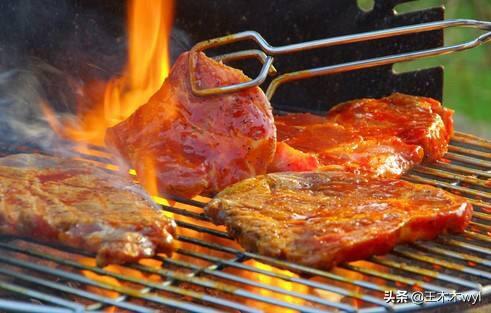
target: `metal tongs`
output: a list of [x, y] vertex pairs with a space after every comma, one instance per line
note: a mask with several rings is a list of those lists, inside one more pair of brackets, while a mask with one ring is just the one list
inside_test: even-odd
[[[316, 40], [277, 47], [272, 46], [258, 33], [254, 31], [246, 31], [200, 42], [195, 45], [190, 51], [189, 63], [192, 92], [199, 96], [204, 96], [229, 93], [261, 85], [266, 79], [268, 75], [276, 75], [277, 71], [273, 65], [274, 56], [327, 47], [389, 37], [443, 29], [453, 27], [465, 27], [476, 28], [487, 32], [470, 41], [453, 45], [424, 50], [391, 55], [308, 69], [281, 74], [272, 80], [266, 91], [266, 95], [270, 100], [279, 86], [284, 83], [291, 81], [361, 69], [417, 59], [431, 56], [442, 55], [469, 49], [491, 41], [491, 22], [466, 19], [452, 19], [406, 26], [383, 30]], [[198, 52], [212, 48], [246, 40], [253, 40], [261, 48], [230, 53], [214, 57], [216, 60], [227, 61], [250, 58], [257, 58], [263, 65], [257, 77], [249, 81], [241, 83], [213, 88], [203, 89], [199, 88], [195, 72]]]

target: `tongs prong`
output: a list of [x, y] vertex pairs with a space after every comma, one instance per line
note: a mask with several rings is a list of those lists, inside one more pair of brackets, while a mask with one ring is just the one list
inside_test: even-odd
[[[469, 27], [488, 31], [472, 40], [458, 44], [430, 49], [385, 56], [314, 68], [287, 73], [281, 75], [272, 80], [265, 93], [270, 100], [279, 86], [286, 82], [337, 73], [389, 64], [460, 51], [478, 46], [491, 40], [491, 22], [466, 19], [454, 19], [406, 26], [363, 33], [316, 40], [277, 47], [272, 46], [258, 33], [254, 31], [246, 31], [200, 42], [191, 49], [189, 58], [190, 80], [193, 93], [200, 96], [214, 95], [233, 92], [261, 85], [266, 79], [268, 75], [275, 74], [276, 70], [273, 66], [273, 56], [293, 53], [315, 49], [364, 41], [442, 29], [453, 27]], [[201, 89], [198, 85], [195, 74], [197, 58], [197, 53], [204, 50], [245, 40], [251, 40], [258, 44], [261, 50], [248, 50], [231, 53], [215, 57], [215, 59], [226, 61], [255, 57], [263, 63], [261, 70], [257, 77], [247, 82], [213, 88]]]

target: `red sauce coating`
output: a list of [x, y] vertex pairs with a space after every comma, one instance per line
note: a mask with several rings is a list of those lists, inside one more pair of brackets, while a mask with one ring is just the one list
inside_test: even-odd
[[343, 262], [361, 259], [374, 255], [387, 253], [398, 243], [410, 242], [433, 239], [441, 233], [458, 233], [463, 231], [469, 223], [473, 210], [472, 206], [466, 199], [432, 186], [416, 184], [397, 179], [365, 177], [348, 173], [344, 171], [326, 171], [324, 172], [274, 173], [260, 176], [242, 181], [227, 188], [218, 194], [207, 206], [205, 210], [215, 223], [226, 225], [230, 234], [239, 241], [246, 250], [311, 266], [326, 269]]
[[319, 162], [318, 169], [324, 170], [333, 168], [379, 176], [399, 176], [421, 162], [425, 158], [428, 162], [440, 159], [446, 153], [450, 137], [453, 132], [452, 111], [442, 107], [438, 100], [395, 93], [391, 96], [379, 99], [365, 99], [355, 100], [340, 104], [327, 113], [327, 118], [306, 113], [292, 114], [274, 117], [278, 133], [278, 141], [290, 147], [279, 150], [269, 171], [284, 171], [308, 168], [312, 158], [317, 158]]
[[[233, 93], [213, 96], [199, 97], [192, 93], [189, 78], [188, 53], [183, 53], [172, 67], [171, 72], [159, 91], [126, 120], [109, 129], [106, 134], [106, 145], [115, 149], [135, 168], [140, 180], [144, 182], [149, 177], [156, 178], [159, 191], [189, 197], [203, 193], [210, 194], [220, 191], [225, 187], [242, 179], [265, 173], [268, 165], [272, 160], [276, 145], [276, 131], [269, 102], [259, 87]], [[200, 88], [209, 88], [243, 82], [250, 80], [242, 72], [208, 58], [201, 53], [196, 55], [198, 84]]]

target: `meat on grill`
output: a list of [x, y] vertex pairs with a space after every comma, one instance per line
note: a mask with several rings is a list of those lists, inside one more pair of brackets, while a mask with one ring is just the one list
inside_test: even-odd
[[125, 263], [152, 256], [158, 252], [170, 254], [173, 248], [173, 238], [176, 226], [175, 222], [164, 215], [148, 197], [142, 189], [125, 178], [114, 175], [86, 162], [32, 154], [20, 154], [0, 158], [0, 233], [23, 236], [79, 248], [96, 253], [97, 265], [103, 266], [109, 263]]
[[330, 110], [327, 115], [328, 120], [335, 122], [355, 130], [359, 134], [365, 137], [392, 136], [396, 136], [406, 143], [420, 146], [424, 149], [425, 160], [434, 161], [440, 159], [447, 151], [449, 140], [453, 133], [453, 111], [447, 108], [442, 107], [441, 103], [431, 98], [412, 96], [399, 93], [395, 93], [390, 96], [379, 99], [359, 99], [339, 104]]
[[372, 179], [344, 172], [331, 171], [325, 172], [274, 173], [244, 180], [229, 187], [218, 194], [206, 207], [206, 212], [216, 224], [226, 225], [228, 231], [246, 250], [318, 268], [327, 269], [341, 262], [356, 260], [388, 252], [398, 243], [432, 239], [444, 232], [462, 232], [470, 221], [473, 207], [463, 198], [431, 186], [416, 184], [396, 179]]
[[[182, 53], [172, 68], [170, 74], [158, 92], [126, 120], [109, 129], [106, 134], [106, 144], [116, 149], [135, 168], [139, 178], [145, 185], [146, 171], [156, 172], [158, 188], [162, 192], [190, 197], [202, 193], [214, 193], [233, 183], [246, 178], [265, 173], [268, 165], [273, 158], [276, 142], [276, 131], [269, 101], [259, 87], [228, 94], [200, 97], [192, 94], [189, 76], [189, 53]], [[196, 77], [201, 88], [209, 88], [249, 81], [249, 78], [240, 71], [208, 58], [203, 53], [194, 55], [197, 59]], [[149, 169], [149, 161], [154, 164]]]
[[380, 136], [364, 137], [355, 130], [330, 121], [323, 117], [304, 113], [279, 116], [275, 118], [278, 134], [278, 148], [273, 162], [269, 168], [270, 172], [285, 171], [301, 171], [317, 169], [322, 170], [331, 170], [335, 169], [359, 173], [368, 173], [374, 176], [399, 176], [421, 162], [423, 157], [423, 150], [418, 146], [405, 143], [395, 136]]
[[[353, 172], [368, 173], [377, 176], [399, 176], [421, 162], [424, 158], [429, 161], [440, 159], [447, 151], [448, 143], [453, 132], [452, 110], [443, 108], [437, 100], [396, 93], [391, 96], [379, 99], [359, 99], [340, 104], [329, 111], [326, 118], [305, 113], [280, 116], [275, 117], [278, 134], [277, 140], [284, 145], [278, 150], [270, 167], [270, 171], [291, 171], [319, 169], [323, 170], [336, 168]], [[314, 165], [313, 157], [317, 159], [317, 166]]]

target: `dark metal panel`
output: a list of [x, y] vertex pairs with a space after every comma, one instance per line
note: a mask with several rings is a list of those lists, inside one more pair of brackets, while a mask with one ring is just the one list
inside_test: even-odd
[[[400, 15], [394, 14], [394, 6], [405, 1], [376, 1], [372, 11], [364, 12], [357, 5], [356, 0], [311, 0], [299, 1], [277, 0], [266, 1], [260, 0], [205, 0], [199, 1], [181, 0], [177, 1], [175, 26], [179, 31], [181, 38], [184, 33], [187, 38], [181, 40], [181, 49], [187, 49], [192, 43], [226, 34], [247, 30], [255, 30], [261, 33], [265, 39], [273, 45], [282, 45], [304, 41], [412, 24], [434, 21], [443, 19], [443, 8], [436, 8]], [[377, 68], [357, 71], [292, 83], [280, 88], [273, 101], [275, 108], [305, 110], [317, 112], [328, 110], [334, 104], [350, 99], [365, 97], [381, 97], [396, 91], [442, 99], [443, 71], [439, 68], [396, 75], [392, 71], [392, 66], [383, 66]], [[340, 47], [332, 47], [323, 50], [300, 53], [295, 55], [278, 57], [275, 62], [276, 67], [282, 72], [339, 63], [384, 55], [437, 47], [443, 44], [443, 31], [435, 31], [426, 33], [403, 36], [366, 43], [358, 43]], [[258, 68], [248, 64], [244, 64], [245, 73], [252, 73]], [[239, 49], [252, 46], [239, 44], [235, 46]]]
[[[0, 44], [0, 67], [32, 67], [32, 58], [39, 59], [55, 67], [76, 80], [88, 81], [108, 78], [120, 72], [125, 60], [125, 35], [126, 3], [122, 1], [72, 1], [49, 0], [45, 1], [0, 1]], [[405, 1], [397, 0], [377, 0], [372, 11], [364, 12], [357, 5], [356, 0], [305, 0], [301, 1], [279, 0], [176, 0], [175, 26], [172, 36], [172, 54], [174, 58], [198, 41], [250, 29], [259, 31], [273, 46], [360, 32], [439, 20], [443, 19], [443, 8], [437, 8], [400, 15], [394, 14], [394, 6]], [[377, 68], [341, 74], [289, 84], [280, 88], [273, 101], [277, 108], [293, 107], [297, 110], [324, 111], [336, 103], [353, 98], [383, 96], [395, 91], [400, 91], [442, 99], [442, 68], [394, 76], [389, 65]], [[443, 42], [442, 31], [420, 34], [301, 53], [295, 55], [278, 57], [275, 64], [280, 71], [289, 71], [338, 63], [387, 54], [441, 46]], [[61, 96], [46, 86], [48, 98], [58, 111], [72, 110], [75, 102], [68, 96]], [[246, 72], [253, 74], [258, 68], [257, 64], [245, 63]]]

